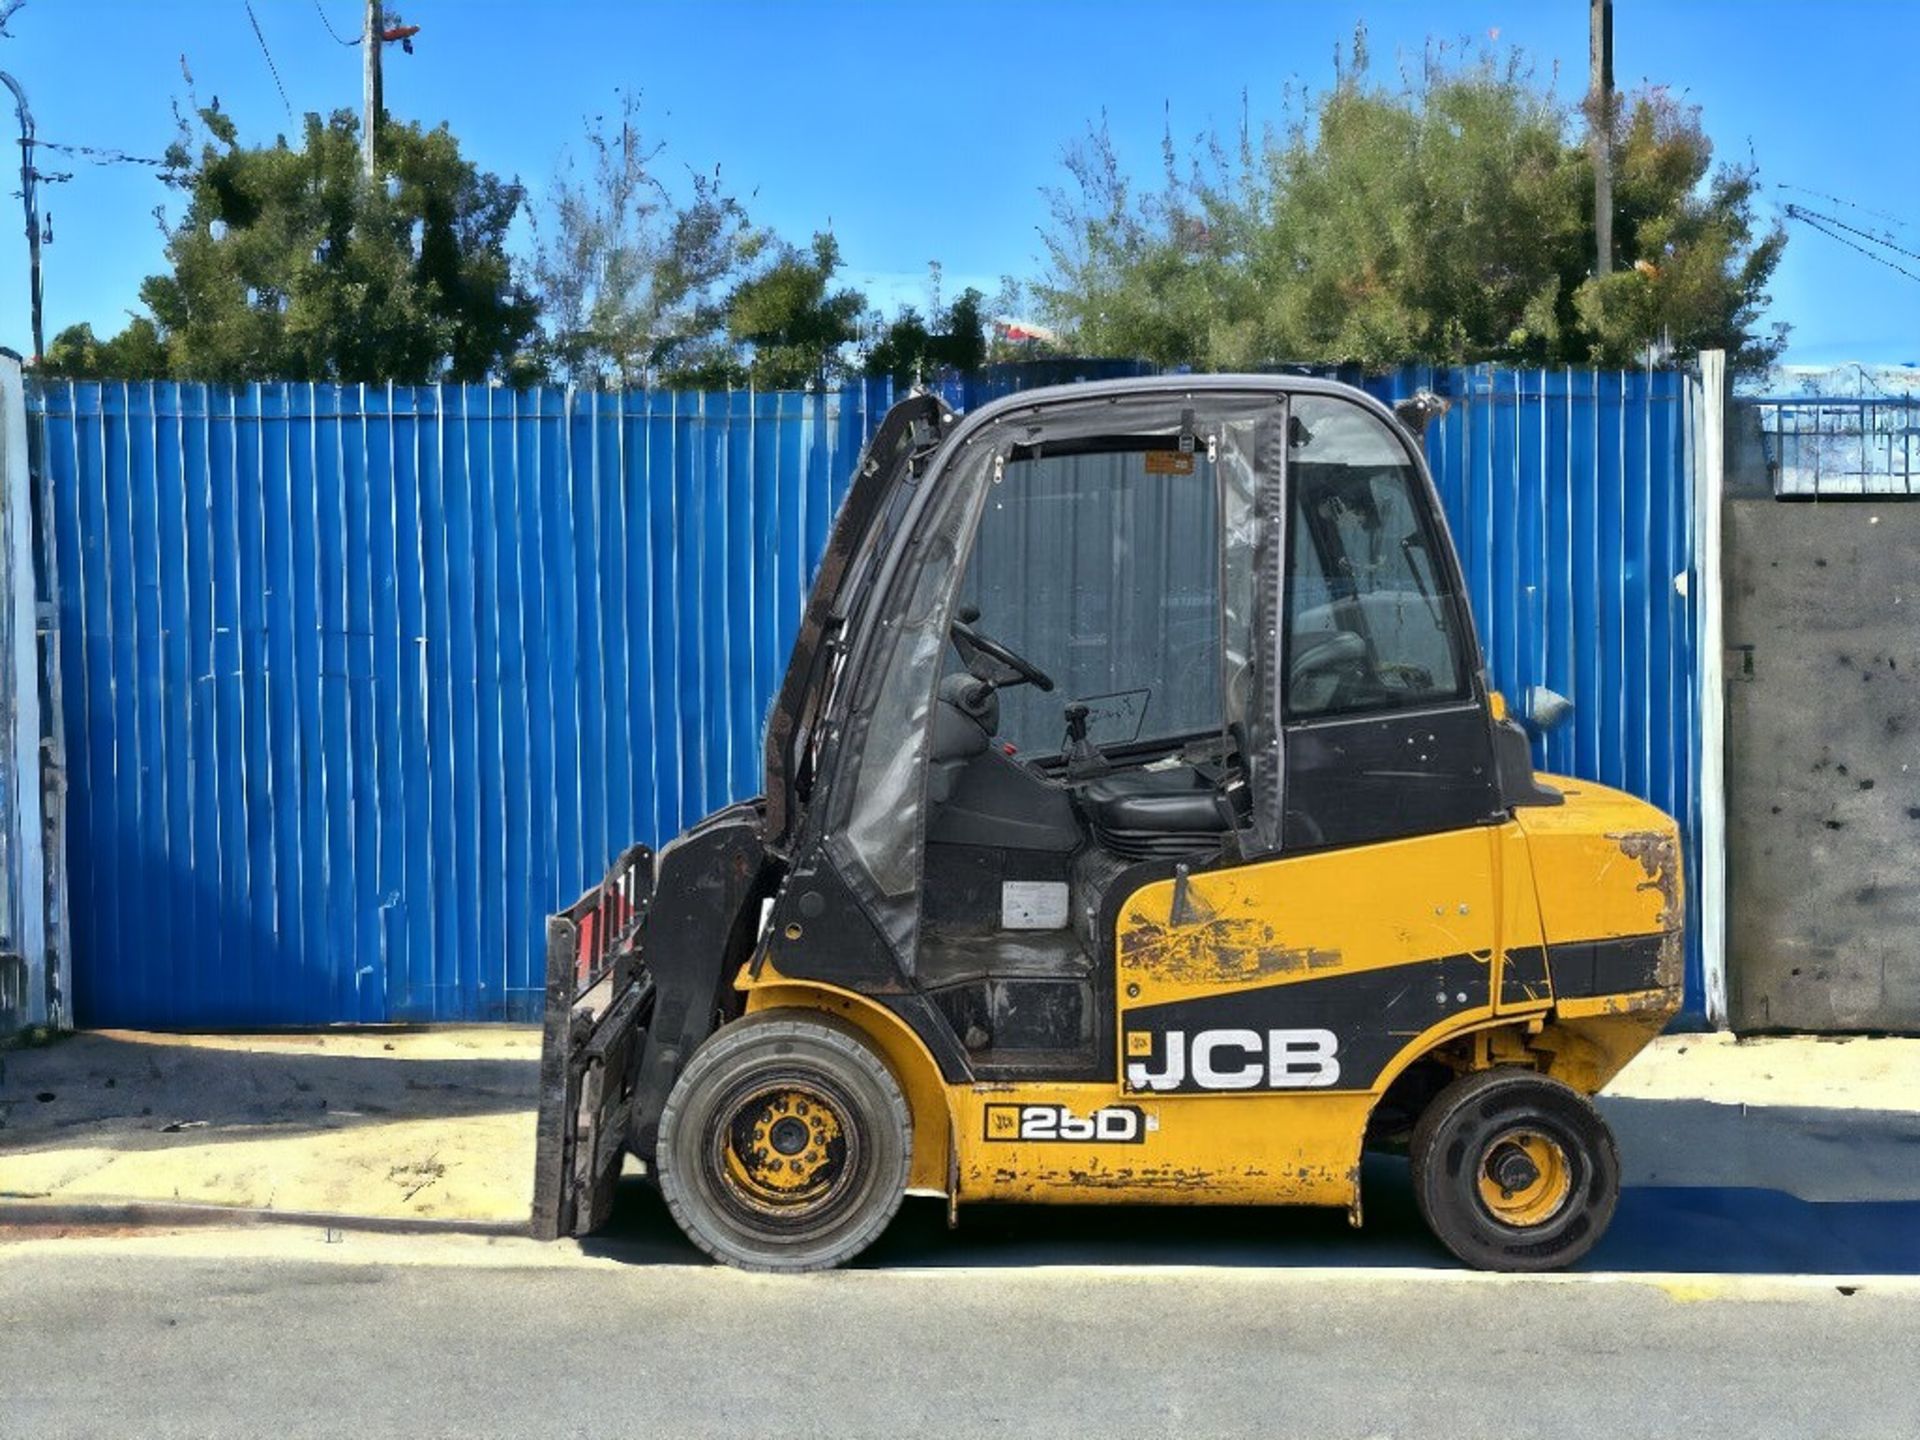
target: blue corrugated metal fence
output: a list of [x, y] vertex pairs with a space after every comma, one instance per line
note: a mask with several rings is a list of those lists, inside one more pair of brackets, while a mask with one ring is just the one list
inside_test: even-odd
[[[45, 385], [32, 394], [54, 504], [67, 748], [75, 990], [81, 1024], [175, 1027], [534, 1017], [541, 1002], [541, 918], [584, 888], [623, 843], [658, 839], [759, 783], [760, 731], [817, 557], [863, 438], [892, 397], [885, 383], [828, 395], [517, 392], [492, 389], [84, 384]], [[1574, 722], [1544, 742], [1547, 763], [1642, 793], [1693, 825], [1697, 725], [1691, 605], [1673, 581], [1691, 568], [1690, 387], [1678, 374], [1498, 371], [1407, 371], [1367, 383], [1389, 399], [1427, 384], [1456, 402], [1429, 438], [1494, 680], [1511, 694], [1544, 683], [1576, 700]], [[963, 403], [1017, 383], [1004, 375], [953, 393]]]

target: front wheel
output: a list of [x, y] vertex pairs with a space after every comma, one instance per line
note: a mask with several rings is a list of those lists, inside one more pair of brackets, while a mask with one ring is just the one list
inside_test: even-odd
[[1457, 1258], [1476, 1268], [1505, 1271], [1540, 1271], [1567, 1267], [1585, 1255], [1606, 1231], [1619, 1195], [1619, 1164], [1614, 1139], [1604, 1120], [1586, 1098], [1562, 1083], [1522, 1070], [1492, 1070], [1466, 1075], [1441, 1091], [1426, 1108], [1412, 1135], [1410, 1158], [1416, 1201], [1430, 1229]]
[[788, 1011], [751, 1016], [722, 1028], [698, 1049], [671, 1091], [661, 1115], [655, 1160], [659, 1186], [680, 1228], [695, 1244], [721, 1262], [752, 1270], [794, 1272], [830, 1268], [854, 1258], [885, 1230], [904, 1197], [911, 1155], [911, 1130], [906, 1102], [889, 1068], [856, 1029], [831, 1017]]

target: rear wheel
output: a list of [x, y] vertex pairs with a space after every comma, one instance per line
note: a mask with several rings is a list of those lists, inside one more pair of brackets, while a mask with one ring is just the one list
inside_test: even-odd
[[1416, 1200], [1430, 1229], [1457, 1258], [1479, 1269], [1534, 1272], [1565, 1267], [1583, 1257], [1601, 1237], [1612, 1217], [1619, 1194], [1619, 1164], [1612, 1134], [1589, 1100], [1563, 1084], [1522, 1070], [1492, 1070], [1465, 1076], [1449, 1085], [1427, 1107], [1413, 1133], [1410, 1155]]
[[704, 1043], [678, 1079], [662, 1111], [656, 1155], [658, 1183], [677, 1222], [692, 1241], [715, 1258], [743, 1269], [804, 1272], [842, 1264], [864, 1250], [888, 1225], [903, 1198], [911, 1154], [910, 1122], [905, 1101], [891, 1071], [856, 1029], [828, 1016], [770, 1012], [734, 1022]]

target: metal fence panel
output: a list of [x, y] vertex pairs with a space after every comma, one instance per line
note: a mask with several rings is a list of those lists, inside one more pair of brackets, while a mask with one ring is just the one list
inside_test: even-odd
[[[53, 501], [71, 789], [69, 840], [77, 1001], [82, 1024], [175, 1027], [535, 1018], [542, 1002], [541, 917], [571, 900], [631, 840], [656, 843], [759, 783], [760, 732], [831, 517], [892, 388], [881, 381], [830, 395], [518, 392], [490, 388], [49, 384], [32, 392]], [[1429, 386], [1455, 402], [1428, 438], [1494, 681], [1512, 696], [1544, 684], [1575, 700], [1574, 720], [1539, 747], [1549, 767], [1636, 790], [1694, 826], [1697, 729], [1690, 574], [1689, 381], [1670, 373], [1518, 372], [1407, 370], [1363, 382], [1389, 401]], [[949, 389], [965, 405], [1028, 382], [1142, 371], [1143, 366], [1067, 365], [1059, 374], [995, 374]], [[1697, 957], [1689, 966], [1689, 1007], [1701, 1011]]]
[[1808, 395], [1753, 397], [1743, 402], [1755, 418], [1777, 497], [1807, 499], [1860, 496], [1913, 498], [1920, 475], [1920, 398], [1911, 393], [1857, 397]]

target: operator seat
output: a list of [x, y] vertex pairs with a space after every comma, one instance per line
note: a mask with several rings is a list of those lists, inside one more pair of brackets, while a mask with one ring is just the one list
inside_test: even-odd
[[1161, 771], [1133, 770], [1098, 777], [1079, 787], [1077, 794], [1098, 842], [1107, 850], [1135, 859], [1181, 856], [1209, 848], [1233, 826], [1215, 786], [1195, 768], [1185, 765]]

